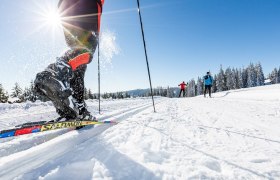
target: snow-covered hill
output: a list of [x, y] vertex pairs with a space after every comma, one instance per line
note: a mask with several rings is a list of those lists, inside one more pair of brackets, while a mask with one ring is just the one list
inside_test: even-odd
[[[107, 101], [102, 103], [104, 114], [100, 115], [99, 119], [112, 118], [119, 120], [119, 124], [114, 126], [106, 125], [98, 126], [77, 131], [61, 130], [6, 139], [0, 139], [0, 179], [38, 179], [42, 180], [57, 179], [176, 179], [280, 179], [280, 85], [275, 85], [218, 93], [211, 99], [202, 97], [174, 99], [156, 98], [156, 113], [154, 113], [149, 99], [134, 99], [115, 101]], [[9, 105], [0, 105], [0, 129], [5, 129], [22, 122], [48, 119], [56, 116], [53, 106], [48, 103], [39, 103], [35, 104]], [[97, 113], [97, 102], [93, 101], [88, 103], [92, 112]]]

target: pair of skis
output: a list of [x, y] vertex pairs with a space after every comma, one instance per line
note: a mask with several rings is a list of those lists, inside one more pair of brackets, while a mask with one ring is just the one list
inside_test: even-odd
[[17, 136], [34, 133], [42, 132], [60, 129], [69, 128], [80, 128], [85, 126], [101, 124], [111, 124], [113, 125], [118, 123], [114, 121], [88, 121], [72, 120], [70, 121], [55, 122], [43, 121], [27, 123], [20, 125], [19, 125], [12, 129], [4, 130], [0, 131], [0, 138], [5, 138], [10, 137]]

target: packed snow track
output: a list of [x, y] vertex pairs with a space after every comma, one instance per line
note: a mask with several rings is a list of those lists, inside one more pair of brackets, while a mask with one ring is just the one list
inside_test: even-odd
[[[262, 87], [225, 92], [214, 94], [214, 98], [204, 98], [200, 96], [193, 98], [156, 98], [156, 106], [157, 112], [153, 113], [150, 99], [131, 99], [115, 101], [103, 101], [103, 111], [106, 116], [101, 114], [100, 119], [113, 118], [121, 123], [114, 126], [103, 125], [92, 128], [85, 128], [79, 131], [72, 131], [66, 130], [35, 134], [7, 139], [0, 139], [0, 179], [38, 179], [42, 180], [59, 179], [156, 179], [280, 179], [280, 88], [280, 84]], [[48, 104], [33, 104], [28, 109], [25, 105], [14, 107], [6, 106], [1, 108], [0, 129], [4, 129], [8, 127], [25, 121], [32, 116], [31, 121], [54, 117], [55, 113], [53, 107]], [[96, 113], [97, 101], [88, 102], [92, 112]], [[33, 117], [34, 108], [37, 110]]]

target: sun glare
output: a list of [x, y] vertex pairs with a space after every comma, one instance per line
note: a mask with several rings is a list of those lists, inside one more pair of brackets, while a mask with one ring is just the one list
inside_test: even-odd
[[61, 24], [61, 17], [58, 11], [51, 11], [47, 13], [45, 19], [48, 25], [52, 27], [59, 27]]

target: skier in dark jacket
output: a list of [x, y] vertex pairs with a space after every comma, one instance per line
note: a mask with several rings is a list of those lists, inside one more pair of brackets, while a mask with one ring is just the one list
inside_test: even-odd
[[38, 93], [47, 97], [53, 102], [57, 112], [60, 116], [59, 120], [63, 119], [68, 120], [72, 119], [91, 120], [95, 120], [95, 117], [91, 115], [86, 106], [84, 99], [84, 77], [87, 66], [92, 60], [95, 50], [97, 46], [99, 37], [101, 16], [104, 0], [60, 0], [58, 4], [66, 42], [69, 48], [69, 50], [65, 52], [63, 56], [57, 58], [56, 62], [48, 66], [44, 71], [37, 74], [35, 81], [35, 89]]
[[206, 97], [206, 93], [208, 89], [209, 95], [210, 98], [211, 96], [211, 88], [213, 83], [213, 79], [211, 75], [210, 76], [210, 72], [206, 72], [208, 73], [204, 76], [204, 97]]
[[185, 84], [184, 80], [182, 83], [177, 86], [180, 86], [181, 91], [180, 89], [179, 97], [181, 97], [181, 93], [183, 92], [183, 97], [185, 97], [186, 86], [187, 86], [188, 84], [189, 83]]

